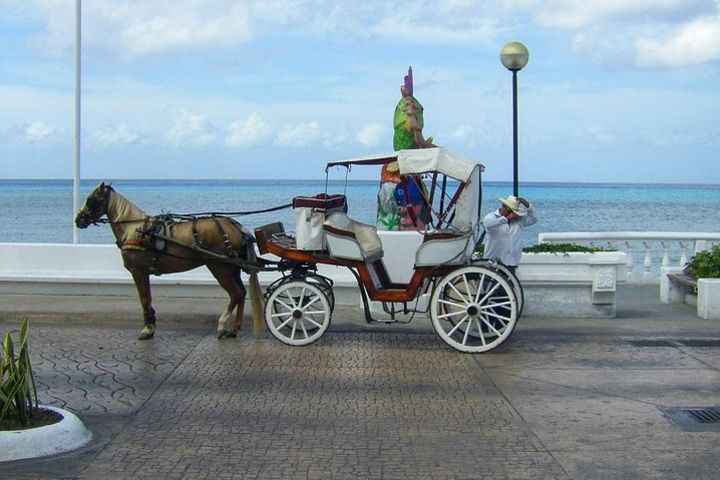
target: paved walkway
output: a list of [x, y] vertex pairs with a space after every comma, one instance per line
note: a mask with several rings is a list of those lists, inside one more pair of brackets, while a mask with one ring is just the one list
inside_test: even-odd
[[[672, 422], [669, 407], [720, 406], [720, 323], [698, 320], [689, 307], [660, 305], [656, 288], [627, 287], [619, 294], [618, 319], [523, 318], [512, 338], [502, 348], [484, 355], [457, 354], [434, 335], [427, 319], [415, 319], [410, 325], [367, 326], [358, 310], [338, 307], [329, 331], [317, 344], [303, 348], [286, 347], [265, 334], [254, 336], [248, 330], [236, 339], [217, 341], [210, 313], [222, 310], [222, 300], [157, 299], [158, 331], [153, 341], [135, 341], [142, 324], [133, 298], [0, 296], [0, 333], [15, 327], [23, 314], [31, 318], [31, 346], [41, 402], [73, 410], [95, 434], [92, 443], [80, 450], [54, 457], [0, 464], [0, 478], [46, 478], [113, 479], [137, 478], [384, 479], [620, 479], [624, 478], [715, 479], [720, 475], [720, 426]], [[630, 342], [640, 340], [664, 340], [667, 346], [641, 347]]]

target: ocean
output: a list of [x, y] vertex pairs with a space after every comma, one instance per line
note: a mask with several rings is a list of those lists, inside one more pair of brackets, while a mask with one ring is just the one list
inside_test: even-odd
[[[537, 234], [543, 232], [590, 231], [687, 231], [720, 232], [720, 185], [529, 183], [520, 183], [520, 195], [531, 201], [539, 211], [541, 222], [525, 231], [525, 245], [537, 243]], [[294, 196], [307, 196], [325, 192], [324, 180], [198, 180], [118, 180], [111, 183], [116, 190], [151, 215], [165, 212], [178, 213], [238, 211], [258, 210], [291, 202]], [[73, 180], [0, 180], [0, 242], [72, 243], [72, 204]], [[374, 223], [378, 181], [350, 181], [345, 189], [345, 181], [330, 181], [327, 193], [346, 193], [348, 200], [350, 217], [366, 223]], [[291, 209], [239, 217], [239, 221], [251, 229], [275, 221], [282, 221], [288, 231], [293, 230], [294, 217]], [[512, 194], [512, 184], [505, 182], [483, 182], [482, 216], [498, 207], [497, 198]], [[115, 243], [108, 225], [99, 225], [79, 232], [80, 243]], [[81, 204], [100, 181], [84, 179], [81, 183]]]

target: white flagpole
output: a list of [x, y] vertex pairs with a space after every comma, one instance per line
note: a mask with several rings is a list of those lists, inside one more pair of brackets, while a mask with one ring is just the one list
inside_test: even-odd
[[[80, 143], [81, 121], [81, 0], [76, 0], [75, 57], [75, 127], [74, 150], [74, 171], [73, 194], [73, 219], [80, 207], [79, 200], [80, 176]], [[73, 222], [73, 243], [77, 244], [79, 242], [78, 235], [78, 229]]]

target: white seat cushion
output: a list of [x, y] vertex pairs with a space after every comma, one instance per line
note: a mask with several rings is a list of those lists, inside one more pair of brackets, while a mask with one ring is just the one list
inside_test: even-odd
[[331, 256], [373, 262], [383, 257], [382, 244], [375, 226], [354, 221], [342, 212], [334, 212], [328, 216], [324, 223], [327, 245]]

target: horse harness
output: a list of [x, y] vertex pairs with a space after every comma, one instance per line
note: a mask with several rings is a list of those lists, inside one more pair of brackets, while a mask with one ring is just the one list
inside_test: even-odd
[[[124, 251], [129, 250], [148, 251], [154, 254], [163, 254], [180, 258], [184, 257], [166, 252], [167, 243], [170, 243], [190, 249], [213, 258], [221, 262], [226, 262], [252, 264], [256, 261], [254, 249], [249, 246], [255, 241], [249, 231], [233, 219], [225, 217], [241, 235], [241, 248], [245, 245], [243, 259], [231, 243], [228, 234], [217, 217], [213, 215], [205, 217], [190, 216], [186, 217], [180, 217], [180, 223], [176, 220], [179, 216], [172, 214], [163, 214], [156, 216], [147, 216], [142, 220], [142, 224], [136, 231], [135, 236], [118, 240], [118, 247]], [[198, 232], [197, 225], [200, 219], [208, 219], [212, 221], [224, 243], [224, 251], [219, 251], [203, 241]], [[185, 222], [191, 222], [191, 228], [193, 239], [192, 245], [175, 239], [172, 232], [173, 226]], [[152, 273], [158, 275], [157, 257], [153, 254], [151, 269]]]

